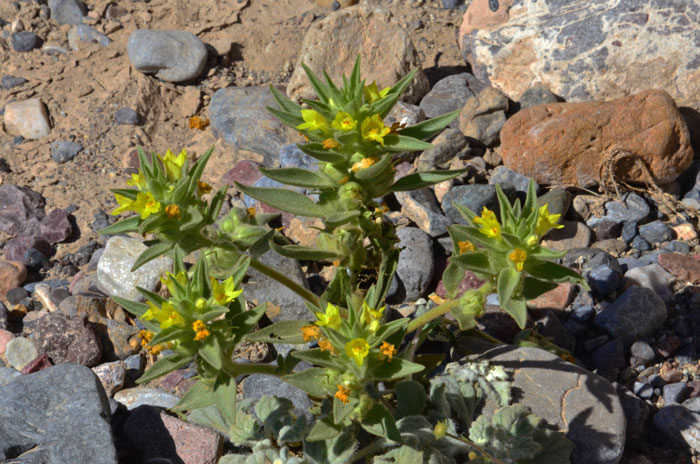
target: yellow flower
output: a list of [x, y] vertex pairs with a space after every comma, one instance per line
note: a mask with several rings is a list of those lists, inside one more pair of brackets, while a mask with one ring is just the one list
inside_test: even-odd
[[174, 204], [169, 204], [171, 205], [166, 206], [165, 211], [168, 216], [168, 217], [173, 218], [180, 219], [180, 210], [178, 205]]
[[434, 293], [431, 294], [427, 297], [436, 304], [439, 305], [446, 302], [447, 300]]
[[202, 340], [212, 334], [208, 331], [204, 322], [200, 320], [197, 320], [192, 323], [192, 328], [195, 333], [195, 341]]
[[360, 319], [362, 323], [366, 326], [371, 333], [376, 333], [380, 326], [383, 315], [385, 309], [385, 305], [376, 310], [374, 310], [368, 306], [366, 302], [363, 302], [363, 307]]
[[365, 169], [371, 166], [377, 162], [379, 158], [363, 158], [361, 161], [357, 162], [352, 165], [351, 170], [353, 172], [357, 172], [360, 170]]
[[379, 114], [375, 114], [370, 117], [365, 118], [361, 125], [361, 130], [362, 138], [366, 141], [375, 141], [384, 146], [384, 137], [392, 130], [388, 127], [385, 127], [382, 119]]
[[[159, 212], [161, 208], [161, 204], [156, 200], [150, 192], [139, 192], [135, 201], [131, 201], [131, 203], [126, 209], [134, 211], [140, 214], [141, 219], [145, 219], [151, 215]], [[113, 215], [118, 209], [120, 213], [124, 205], [112, 212]], [[119, 199], [117, 199], [118, 203]]]
[[385, 341], [381, 343], [380, 350], [380, 359], [387, 359], [391, 361], [393, 357], [397, 352], [397, 351], [394, 345]]
[[322, 147], [325, 149], [334, 149], [340, 146], [340, 143], [330, 137], [322, 142]]
[[557, 222], [561, 215], [559, 214], [550, 215], [548, 209], [548, 205], [546, 204], [539, 208], [537, 222], [536, 230], [536, 234], [540, 237], [544, 235], [553, 228], [559, 229], [565, 226], [557, 223]]
[[314, 339], [318, 339], [320, 335], [320, 327], [313, 325], [307, 325], [300, 328], [305, 342], [308, 342]]
[[187, 284], [187, 276], [185, 271], [182, 271], [176, 274], [167, 273], [167, 277], [161, 277], [160, 280], [163, 285], [165, 285], [171, 295], [176, 295], [176, 289], [175, 282], [177, 282], [181, 287], [185, 287]]
[[350, 389], [339, 384], [337, 384], [338, 390], [335, 394], [334, 397], [338, 398], [339, 400], [345, 404], [349, 403], [349, 399]]
[[152, 339], [154, 335], [150, 330], [142, 330], [139, 332], [139, 336], [141, 339], [141, 344], [142, 346], [146, 346]]
[[337, 113], [334, 120], [331, 124], [332, 128], [345, 131], [349, 131], [355, 128], [357, 123], [350, 114], [341, 111]]
[[319, 348], [323, 351], [328, 351], [332, 354], [335, 354], [336, 351], [328, 339], [324, 338], [320, 338], [318, 342]]
[[133, 209], [132, 207], [136, 200], [129, 199], [129, 198], [119, 194], [115, 194], [115, 199], [119, 206], [110, 213], [113, 215], [118, 215], [126, 211], [130, 211]]
[[507, 258], [514, 262], [518, 271], [523, 271], [523, 264], [527, 257], [527, 253], [524, 249], [517, 248], [509, 254]]
[[160, 308], [151, 302], [147, 301], [149, 308], [141, 317], [144, 320], [151, 320], [155, 319], [160, 325], [161, 330], [167, 329], [173, 326], [184, 326], [185, 322], [184, 318], [176, 312], [173, 305], [165, 301]]
[[246, 210], [249, 216], [254, 217], [255, 217], [256, 213], [256, 211], [255, 207], [249, 207], [251, 208], [247, 208], [247, 210]]
[[220, 283], [214, 278], [210, 278], [212, 286], [212, 291], [214, 298], [219, 304], [224, 305], [234, 301], [242, 292], [242, 290], [235, 290], [235, 284], [232, 276]]
[[459, 254], [462, 254], [468, 252], [472, 252], [476, 251], [476, 248], [472, 242], [468, 241], [459, 241], [458, 244], [459, 250]]
[[131, 179], [126, 182], [129, 186], [137, 187], [139, 190], [143, 190], [147, 185], [146, 181], [141, 172], [140, 170], [138, 174], [133, 174], [131, 175]]
[[380, 91], [379, 90], [375, 80], [369, 85], [364, 87], [364, 95], [366, 103], [372, 103], [386, 96], [390, 90], [390, 87], [387, 87]]
[[434, 429], [434, 434], [437, 440], [444, 438], [446, 435], [448, 430], [448, 426], [447, 421], [439, 421], [435, 424]]
[[337, 330], [339, 329], [341, 324], [341, 320], [338, 308], [330, 303], [328, 303], [326, 309], [325, 314], [320, 312], [314, 312], [318, 320], [314, 323], [318, 326], [326, 326], [332, 329]]
[[182, 169], [186, 160], [186, 151], [183, 149], [176, 157], [169, 149], [163, 157], [159, 156], [165, 170], [168, 180], [172, 182], [178, 180], [182, 177]]
[[501, 226], [496, 217], [495, 213], [484, 206], [481, 217], [478, 216], [474, 218], [473, 223], [481, 225], [480, 232], [490, 238], [495, 238], [500, 239], [501, 233]]
[[302, 117], [305, 122], [295, 127], [300, 130], [306, 130], [311, 131], [320, 130], [324, 132], [328, 132], [329, 128], [327, 120], [320, 114], [314, 110], [306, 110], [302, 109], [301, 111]]
[[211, 192], [212, 188], [210, 185], [203, 181], [198, 181], [197, 183], [198, 193], [200, 196]]
[[386, 203], [383, 202], [379, 207], [375, 208], [374, 212], [378, 214], [381, 214], [389, 212], [390, 210]]
[[369, 345], [367, 341], [363, 338], [356, 338], [345, 344], [345, 348], [346, 354], [360, 367], [362, 366], [365, 358], [369, 353]]
[[208, 302], [205, 298], [199, 297], [195, 302], [195, 307], [198, 312], [205, 312], [209, 307]]

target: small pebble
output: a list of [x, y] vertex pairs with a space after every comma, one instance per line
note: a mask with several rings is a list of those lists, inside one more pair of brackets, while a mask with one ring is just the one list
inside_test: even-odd
[[26, 79], [13, 76], [9, 75], [3, 75], [1, 80], [0, 85], [4, 90], [8, 90], [21, 85], [27, 82]]
[[648, 383], [635, 382], [633, 388], [633, 392], [638, 396], [643, 399], [650, 399], [653, 395], [653, 388]]
[[51, 145], [51, 154], [52, 158], [56, 163], [61, 164], [71, 160], [83, 149], [82, 145], [74, 142], [63, 140], [56, 140]]
[[650, 243], [639, 235], [638, 235], [636, 236], [635, 236], [631, 243], [631, 247], [642, 252], [651, 250], [651, 246]]
[[41, 45], [41, 40], [39, 36], [32, 32], [26, 31], [12, 33], [11, 41], [13, 49], [17, 52], [27, 52], [33, 50]]
[[38, 351], [34, 343], [28, 339], [23, 337], [18, 337], [9, 341], [6, 346], [5, 355], [10, 366], [20, 371], [39, 355]]
[[619, 284], [620, 278], [619, 274], [609, 267], [605, 265], [594, 267], [589, 273], [588, 278], [589, 283], [594, 292], [602, 296], [605, 296], [615, 292]]
[[141, 120], [140, 116], [135, 110], [125, 107], [118, 110], [115, 114], [115, 121], [120, 124], [125, 125], [138, 125]]
[[688, 390], [686, 382], [679, 382], [677, 383], [668, 384], [663, 387], [663, 394], [664, 402], [666, 405], [674, 403], [681, 403], [687, 399]]
[[622, 227], [620, 238], [627, 243], [630, 244], [637, 234], [637, 224], [636, 220], [631, 222], [625, 222]]
[[657, 220], [643, 225], [639, 227], [639, 236], [648, 242], [652, 244], [664, 242], [674, 239], [674, 232], [669, 226], [662, 222]]

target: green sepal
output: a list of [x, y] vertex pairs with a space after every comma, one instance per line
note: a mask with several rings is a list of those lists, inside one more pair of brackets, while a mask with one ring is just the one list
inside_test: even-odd
[[408, 175], [403, 177], [398, 180], [387, 189], [390, 192], [411, 191], [434, 185], [454, 178], [468, 171], [465, 169], [460, 169], [462, 170], [438, 171], [420, 172]]
[[325, 217], [328, 212], [324, 207], [316, 203], [305, 195], [297, 192], [287, 190], [270, 188], [261, 188], [243, 185], [236, 182], [235, 185], [240, 191], [256, 199], [275, 208], [302, 216], [311, 217]]
[[319, 398], [323, 398], [333, 394], [333, 392], [328, 390], [325, 386], [327, 379], [326, 369], [317, 367], [315, 367], [283, 376], [282, 380], [306, 392], [308, 395]]
[[375, 403], [371, 410], [363, 417], [361, 425], [364, 430], [376, 436], [382, 437], [400, 444], [403, 440], [397, 428], [393, 417], [391, 413], [386, 407], [379, 403]]
[[459, 116], [460, 110], [457, 110], [428, 120], [423, 121], [415, 125], [405, 128], [400, 131], [400, 134], [420, 140], [427, 140], [440, 132]]
[[382, 156], [379, 161], [368, 167], [360, 170], [355, 173], [355, 178], [366, 181], [373, 179], [379, 176], [385, 172], [388, 167], [392, 162], [391, 156], [387, 154]]
[[334, 251], [327, 250], [323, 250], [313, 247], [307, 247], [299, 245], [288, 245], [282, 246], [270, 241], [269, 244], [272, 250], [282, 256], [302, 261], [324, 261], [342, 258], [341, 254]]
[[197, 228], [204, 220], [204, 218], [197, 208], [188, 208], [186, 216], [186, 220], [179, 224], [179, 229], [184, 232], [190, 230]]
[[425, 142], [419, 139], [400, 134], [389, 134], [384, 137], [384, 147], [387, 151], [400, 153], [402, 152], [421, 151], [429, 149], [433, 147], [432, 143]]
[[283, 184], [300, 187], [318, 189], [323, 189], [335, 187], [335, 183], [327, 177], [317, 172], [299, 168], [290, 168], [268, 169], [260, 168], [259, 171], [267, 177]]
[[138, 384], [142, 384], [147, 383], [157, 378], [167, 374], [188, 364], [192, 360], [192, 356], [176, 353], [162, 358], [155, 362], [136, 382]]
[[305, 343], [301, 330], [305, 326], [310, 325], [310, 322], [298, 320], [288, 320], [274, 323], [266, 327], [246, 335], [245, 339], [252, 342], [275, 343], [298, 344]]
[[133, 272], [143, 265], [161, 256], [166, 254], [173, 248], [173, 244], [168, 242], [163, 242], [155, 244], [149, 247], [141, 253], [135, 262], [130, 271]]
[[139, 224], [141, 220], [139, 215], [135, 215], [128, 218], [115, 223], [111, 225], [99, 230], [98, 233], [102, 235], [113, 235], [124, 234], [137, 231]]

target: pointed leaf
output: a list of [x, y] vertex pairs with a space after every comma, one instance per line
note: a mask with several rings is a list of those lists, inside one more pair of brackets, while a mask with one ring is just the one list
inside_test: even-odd
[[557, 287], [556, 283], [549, 282], [533, 278], [534, 277], [527, 276], [524, 280], [523, 288], [522, 293], [523, 297], [527, 300], [532, 300], [545, 293], [552, 290]]
[[327, 177], [316, 172], [298, 168], [290, 168], [268, 169], [260, 168], [259, 171], [264, 175], [269, 178], [284, 184], [293, 186], [317, 189], [331, 188], [337, 185]]
[[319, 99], [325, 103], [327, 103], [331, 97], [329, 87], [321, 81], [305, 63], [301, 63], [301, 65], [307, 75], [308, 78], [311, 85]]
[[295, 128], [300, 125], [304, 123], [304, 121], [300, 114], [299, 115], [291, 113], [268, 106], [266, 108], [268, 112], [272, 113], [276, 117], [282, 122], [290, 127]]
[[112, 299], [120, 306], [136, 317], [142, 316], [149, 308], [147, 304], [134, 301], [130, 300], [120, 297], [116, 296], [112, 296]]
[[399, 153], [409, 151], [421, 151], [429, 149], [433, 147], [433, 145], [429, 143], [406, 135], [396, 134], [389, 134], [384, 137], [384, 148], [389, 151]]
[[587, 285], [587, 284], [581, 275], [573, 269], [551, 262], [532, 259], [527, 259], [524, 264], [524, 270], [533, 277], [542, 280], [553, 282], [569, 282], [578, 283], [582, 285]]
[[231, 424], [235, 423], [236, 417], [236, 404], [237, 386], [234, 378], [229, 376], [224, 376], [217, 380], [213, 396], [214, 396], [217, 408], [227, 423]]
[[510, 299], [514, 297], [514, 294], [520, 283], [522, 277], [522, 273], [513, 268], [505, 268], [499, 273], [497, 283], [497, 292], [501, 306], [505, 305]]
[[301, 107], [292, 101], [288, 98], [274, 86], [270, 84], [269, 88], [271, 93], [283, 111], [293, 114], [300, 114]]
[[135, 215], [99, 230], [98, 233], [102, 235], [111, 235], [124, 234], [137, 231], [139, 224], [141, 220], [139, 215]]
[[327, 229], [333, 229], [347, 223], [360, 216], [360, 210], [354, 210], [353, 211], [334, 213], [330, 214], [324, 219], [324, 223]]
[[269, 245], [275, 252], [282, 256], [302, 261], [325, 261], [342, 258], [342, 254], [329, 250], [322, 250], [317, 248], [298, 245], [292, 245], [280, 246], [271, 241], [270, 241]]
[[309, 395], [315, 397], [322, 398], [333, 395], [333, 391], [329, 391], [329, 389], [324, 386], [327, 380], [326, 368], [315, 367], [298, 372], [283, 376], [282, 380], [304, 391]]
[[214, 404], [216, 399], [213, 391], [210, 385], [200, 380], [193, 385], [182, 397], [178, 403], [172, 408], [175, 411], [181, 411], [199, 409]]
[[402, 443], [403, 440], [397, 428], [393, 417], [386, 407], [378, 403], [376, 403], [368, 413], [364, 417], [361, 424], [366, 431], [374, 435], [386, 438], [397, 443]]
[[342, 430], [342, 427], [331, 423], [329, 419], [327, 418], [321, 420], [317, 420], [306, 438], [306, 441], [311, 442], [315, 442], [329, 440], [341, 434]]
[[449, 260], [450, 263], [454, 263], [459, 266], [466, 269], [483, 274], [490, 274], [493, 272], [489, 260], [488, 254], [484, 252], [470, 252], [468, 253], [464, 253], [456, 256], [452, 256]]
[[245, 339], [252, 342], [275, 343], [298, 344], [305, 343], [301, 330], [305, 326], [311, 323], [307, 321], [295, 320], [288, 320], [274, 323], [264, 328], [248, 334]]
[[305, 144], [297, 144], [297, 147], [302, 151], [312, 157], [321, 161], [331, 163], [342, 163], [346, 161], [346, 156], [343, 154], [332, 150], [324, 149], [321, 143], [309, 143]]
[[422, 140], [427, 140], [440, 132], [459, 116], [460, 110], [457, 110], [422, 122], [412, 126], [407, 127], [400, 131], [400, 134]]
[[135, 262], [130, 271], [133, 272], [143, 265], [167, 253], [171, 250], [174, 245], [168, 242], [162, 242], [151, 246], [141, 253]]
[[466, 168], [461, 170], [441, 171], [420, 172], [408, 175], [401, 178], [388, 188], [389, 192], [406, 191], [411, 191], [434, 185], [456, 177], [466, 172]]
[[289, 354], [294, 357], [301, 360], [308, 361], [309, 363], [324, 367], [328, 367], [332, 368], [337, 366], [337, 360], [331, 355], [329, 351], [323, 351], [319, 348], [301, 351], [294, 351]]
[[215, 335], [211, 335], [204, 340], [204, 344], [199, 349], [198, 354], [209, 364], [215, 369], [220, 370], [223, 365], [223, 354], [218, 339]]
[[323, 217], [327, 215], [328, 211], [322, 206], [300, 193], [281, 189], [252, 187], [243, 185], [236, 182], [236, 187], [242, 192], [268, 205], [284, 211], [303, 216], [312, 217]]
[[398, 418], [422, 414], [424, 408], [427, 400], [427, 397], [425, 389], [420, 383], [412, 380], [405, 380], [397, 383], [395, 387], [397, 398], [397, 402], [396, 413]]
[[138, 384], [143, 384], [176, 370], [188, 364], [192, 360], [191, 356], [176, 353], [162, 358], [155, 362], [136, 382]]

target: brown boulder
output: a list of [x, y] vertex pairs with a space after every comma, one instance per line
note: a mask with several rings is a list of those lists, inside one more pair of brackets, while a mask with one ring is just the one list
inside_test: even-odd
[[[518, 112], [506, 122], [501, 133], [501, 155], [506, 166], [543, 184], [563, 184], [584, 187], [599, 183], [601, 170], [615, 147], [632, 154], [644, 163], [658, 185], [674, 181], [692, 162], [693, 156], [688, 129], [674, 102], [666, 92], [659, 90], [648, 90], [635, 95], [605, 102], [567, 103], [551, 103], [534, 106]], [[629, 182], [644, 182], [645, 178], [641, 169], [630, 159], [620, 159], [614, 164], [617, 177]]]

